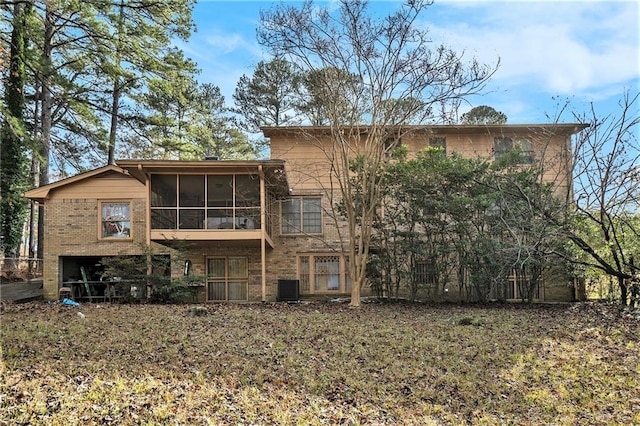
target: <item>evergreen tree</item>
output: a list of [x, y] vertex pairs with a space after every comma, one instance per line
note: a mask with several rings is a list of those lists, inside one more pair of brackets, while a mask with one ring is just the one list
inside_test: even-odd
[[2, 252], [6, 258], [18, 258], [24, 221], [27, 211], [27, 202], [22, 196], [22, 192], [28, 188], [29, 166], [27, 154], [29, 148], [28, 139], [24, 124], [25, 102], [25, 96], [24, 92], [26, 73], [25, 55], [28, 36], [26, 32], [26, 25], [28, 17], [32, 10], [30, 4], [18, 3], [13, 4], [13, 23], [11, 35], [9, 66], [4, 86], [4, 98], [3, 119], [0, 136], [0, 219]]
[[243, 116], [242, 127], [252, 132], [257, 132], [261, 126], [281, 126], [298, 123], [296, 107], [301, 81], [298, 73], [289, 62], [281, 59], [274, 59], [269, 62], [260, 61], [251, 77], [244, 75], [240, 78], [233, 96], [236, 107], [235, 112]]
[[503, 113], [496, 110], [492, 107], [484, 105], [472, 108], [469, 112], [463, 114], [461, 118], [462, 124], [474, 125], [491, 124], [507, 124], [507, 116]]

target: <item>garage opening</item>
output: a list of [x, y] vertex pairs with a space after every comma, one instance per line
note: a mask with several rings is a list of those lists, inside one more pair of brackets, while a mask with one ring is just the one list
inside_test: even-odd
[[[132, 255], [130, 256], [66, 256], [60, 257], [60, 287], [69, 287], [73, 300], [90, 301], [121, 301], [134, 302], [146, 297], [148, 277], [146, 255]], [[170, 277], [170, 256], [162, 256], [154, 256], [151, 277]]]

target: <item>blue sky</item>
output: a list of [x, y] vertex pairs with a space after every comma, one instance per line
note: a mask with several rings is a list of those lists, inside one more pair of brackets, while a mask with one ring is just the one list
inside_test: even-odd
[[[437, 0], [422, 16], [419, 25], [429, 30], [435, 45], [444, 44], [488, 64], [495, 63], [499, 57], [501, 65], [489, 84], [485, 96], [469, 99], [471, 105], [462, 106], [461, 114], [473, 106], [490, 105], [507, 115], [510, 123], [544, 123], [557, 115], [559, 105], [570, 99], [573, 111], [587, 110], [592, 101], [598, 114], [603, 115], [618, 111], [615, 107], [625, 90], [640, 92], [640, 2], [636, 1], [478, 1]], [[255, 36], [261, 10], [267, 10], [278, 1], [242, 1], [198, 0], [193, 15], [198, 30], [188, 41], [177, 44], [197, 63], [202, 72], [198, 80], [219, 86], [229, 105], [237, 82], [242, 74], [251, 75], [257, 62], [268, 58], [257, 42]], [[372, 1], [371, 5], [378, 11], [389, 11], [400, 6], [400, 1]], [[574, 121], [568, 113], [560, 117], [563, 122]]]

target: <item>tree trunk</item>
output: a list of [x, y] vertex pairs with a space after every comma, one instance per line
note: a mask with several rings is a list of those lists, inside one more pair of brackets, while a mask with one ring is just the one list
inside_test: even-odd
[[625, 279], [624, 278], [619, 276], [618, 279], [618, 284], [620, 289], [621, 297], [621, 304], [624, 306], [628, 305], [627, 304], [627, 297], [628, 293], [627, 291], [627, 287], [625, 283]]
[[[120, 80], [117, 74], [114, 76], [112, 101], [111, 112], [111, 117], [108, 152], [108, 158], [107, 165], [115, 164], [115, 157], [116, 139], [118, 123], [119, 103], [121, 92]], [[123, 2], [121, 1], [119, 5], [119, 12], [118, 29], [116, 45], [116, 55], [115, 62], [116, 68], [119, 68], [121, 63], [120, 57], [121, 47], [121, 41], [123, 32], [124, 10]]]
[[24, 115], [25, 55], [27, 39], [26, 34], [26, 24], [28, 11], [23, 3], [14, 3], [13, 12], [8, 76], [4, 82], [4, 98], [6, 106], [6, 112], [3, 116], [0, 135], [0, 223], [2, 239], [0, 243], [5, 258], [14, 258], [19, 256], [26, 209], [25, 200], [22, 196], [22, 189], [28, 182], [28, 170], [25, 137], [23, 133]]
[[351, 299], [350, 306], [353, 307], [360, 307], [361, 305], [361, 290], [363, 282], [363, 277], [360, 277], [358, 281], [352, 283], [351, 295]]
[[[39, 187], [49, 183], [49, 162], [51, 138], [52, 116], [52, 110], [51, 79], [53, 70], [52, 63], [53, 42], [54, 30], [54, 16], [51, 4], [47, 1], [44, 24], [44, 37], [41, 78], [41, 96], [42, 100], [41, 113], [41, 125], [39, 155], [40, 159], [39, 176]], [[38, 244], [37, 246], [38, 258], [42, 259], [44, 254], [44, 206], [40, 205], [38, 208]]]
[[108, 164], [110, 165], [115, 164], [115, 156], [116, 136], [118, 121], [120, 91], [118, 79], [116, 78], [113, 88], [113, 93], [111, 113], [111, 122], [109, 138], [108, 157]]

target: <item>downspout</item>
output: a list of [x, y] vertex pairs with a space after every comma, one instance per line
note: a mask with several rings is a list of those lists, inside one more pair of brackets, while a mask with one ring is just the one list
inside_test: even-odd
[[146, 205], [145, 212], [146, 217], [145, 221], [145, 225], [146, 236], [145, 240], [148, 247], [150, 247], [151, 241], [151, 219], [150, 198], [151, 200], [150, 193], [150, 179], [148, 175], [144, 172], [141, 164], [138, 164], [138, 171], [143, 172], [145, 177], [145, 201]]
[[262, 298], [262, 302], [266, 302], [266, 288], [267, 284], [266, 279], [266, 211], [266, 202], [265, 179], [262, 165], [258, 165], [258, 169], [260, 180], [260, 219], [261, 227], [260, 231], [261, 253], [261, 280]]
[[[147, 249], [147, 278], [151, 275], [153, 271], [151, 248], [151, 227], [150, 184], [150, 178], [148, 174], [144, 172], [142, 164], [138, 164], [138, 170], [144, 173], [145, 179], [145, 202], [146, 206], [145, 211], [145, 241]], [[145, 293], [147, 300], [151, 297], [152, 286], [148, 278], [147, 279]]]

